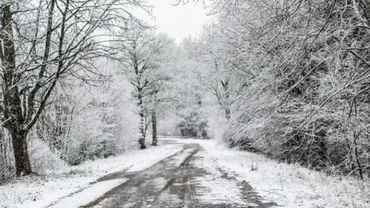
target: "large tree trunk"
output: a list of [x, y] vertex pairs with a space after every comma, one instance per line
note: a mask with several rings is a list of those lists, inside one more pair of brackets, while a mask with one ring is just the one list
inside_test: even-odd
[[140, 111], [139, 114], [140, 119], [139, 124], [139, 134], [140, 132], [138, 143], [139, 143], [139, 147], [140, 149], [144, 149], [146, 148], [145, 141], [145, 125], [144, 120], [145, 122], [144, 114], [144, 110], [142, 94], [142, 90], [139, 90], [138, 101], [138, 106]]
[[151, 117], [152, 123], [152, 144], [153, 146], [157, 146], [158, 144], [157, 129], [157, 117], [155, 109], [154, 111], [153, 109]]
[[4, 125], [10, 133], [13, 145], [15, 159], [16, 171], [17, 176], [26, 175], [30, 174], [32, 172], [28, 153], [27, 142], [27, 131], [21, 130], [24, 122], [24, 119], [22, 111], [22, 105], [20, 95], [17, 84], [19, 79], [18, 75], [16, 72], [16, 56], [13, 32], [13, 23], [12, 12], [9, 4], [3, 5], [0, 15], [1, 24], [5, 32], [1, 32], [0, 36], [3, 44], [0, 47], [3, 47], [3, 61], [2, 65], [3, 69], [3, 102], [6, 107], [3, 113], [5, 118], [7, 119], [7, 123]]
[[18, 132], [15, 130], [10, 130], [10, 133], [12, 141], [14, 153], [16, 169], [16, 172], [17, 176], [28, 175], [32, 173], [32, 172], [28, 151], [27, 136], [27, 132], [23, 131], [24, 132]]

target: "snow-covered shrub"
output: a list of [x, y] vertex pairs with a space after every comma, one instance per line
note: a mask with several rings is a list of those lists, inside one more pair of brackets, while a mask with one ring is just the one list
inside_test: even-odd
[[95, 85], [87, 85], [80, 80], [67, 80], [59, 85], [57, 91], [53, 95], [54, 102], [48, 106], [34, 129], [28, 137], [35, 138], [44, 141], [52, 152], [56, 154], [63, 160], [73, 165], [79, 164], [87, 160], [93, 160], [97, 158], [105, 158], [110, 156], [119, 154], [128, 149], [134, 148], [136, 144], [137, 130], [138, 120], [136, 114], [136, 107], [135, 103], [131, 98], [131, 87], [113, 68], [114, 64], [110, 62], [106, 65], [112, 68], [107, 69], [106, 79], [92, 83]]
[[78, 114], [74, 115], [74, 118], [71, 124], [71, 129], [69, 134], [65, 135], [67, 142], [65, 146], [64, 158], [71, 164], [76, 165], [82, 163], [83, 161], [90, 160], [107, 156], [113, 155], [117, 150], [110, 144], [114, 142], [113, 135], [105, 130], [110, 126], [103, 120], [103, 109], [102, 109], [95, 105], [85, 106], [85, 110]]
[[67, 166], [67, 165], [59, 156], [59, 155], [51, 151], [48, 145], [44, 142], [38, 139], [34, 138], [29, 140], [29, 151], [31, 163], [34, 172], [38, 174], [44, 174], [57, 173], [63, 171]]
[[137, 127], [138, 120], [135, 114], [136, 107], [130, 96], [130, 89], [125, 81], [113, 79], [111, 83], [105, 85], [98, 89], [93, 87], [89, 89], [83, 88], [76, 90], [75, 101], [76, 101], [75, 108], [70, 127], [69, 133], [64, 135], [65, 141], [64, 153], [67, 161], [71, 164], [79, 164], [84, 161], [99, 158], [104, 158], [121, 153], [126, 150], [134, 147], [136, 143]]

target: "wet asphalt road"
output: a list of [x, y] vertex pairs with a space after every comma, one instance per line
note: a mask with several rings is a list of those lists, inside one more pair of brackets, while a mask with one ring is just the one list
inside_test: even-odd
[[[118, 178], [128, 178], [129, 180], [108, 192], [95, 201], [83, 207], [106, 208], [234, 208], [253, 207], [268, 208], [277, 204], [271, 203], [263, 203], [261, 198], [246, 181], [239, 181], [221, 169], [217, 169], [222, 178], [237, 183], [245, 203], [235, 202], [220, 203], [210, 202], [205, 202], [198, 199], [205, 190], [195, 179], [212, 174], [200, 166], [198, 168], [195, 162], [205, 159], [198, 153], [205, 151], [197, 144], [183, 144], [183, 150], [157, 163], [144, 171], [127, 173], [124, 171], [112, 174], [99, 180], [108, 180]], [[164, 143], [170, 143], [175, 141], [168, 140]]]

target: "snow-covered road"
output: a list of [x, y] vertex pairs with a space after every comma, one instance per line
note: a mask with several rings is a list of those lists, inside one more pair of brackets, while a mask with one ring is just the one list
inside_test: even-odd
[[[210, 160], [209, 154], [197, 143], [185, 143], [181, 151], [157, 163], [146, 170], [134, 173], [130, 172], [113, 179], [124, 178], [128, 178], [127, 182], [123, 183], [85, 207], [119, 207], [126, 208], [165, 207], [189, 207], [206, 208], [210, 207], [215, 208], [258, 207], [270, 207], [276, 204], [271, 202], [264, 203], [258, 195], [246, 181], [239, 181], [234, 177], [230, 177], [226, 171], [221, 169], [214, 161]], [[174, 142], [181, 142], [181, 140], [161, 140], [165, 143]]]

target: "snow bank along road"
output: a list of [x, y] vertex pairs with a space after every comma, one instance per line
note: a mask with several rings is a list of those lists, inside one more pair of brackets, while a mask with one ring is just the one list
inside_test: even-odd
[[[121, 178], [127, 181], [109, 191], [99, 198], [83, 207], [117, 207], [127, 208], [131, 207], [135, 208], [152, 207], [165, 208], [163, 207], [175, 208], [179, 207], [220, 208], [249, 207], [271, 207], [277, 204], [270, 202], [264, 202], [247, 182], [238, 180], [227, 173], [210, 160], [209, 156], [205, 150], [197, 143], [184, 143], [182, 150], [167, 158], [142, 171], [118, 174], [114, 174], [100, 179], [100, 181], [113, 180]], [[177, 142], [182, 142], [179, 140], [161, 140], [166, 144]]]

